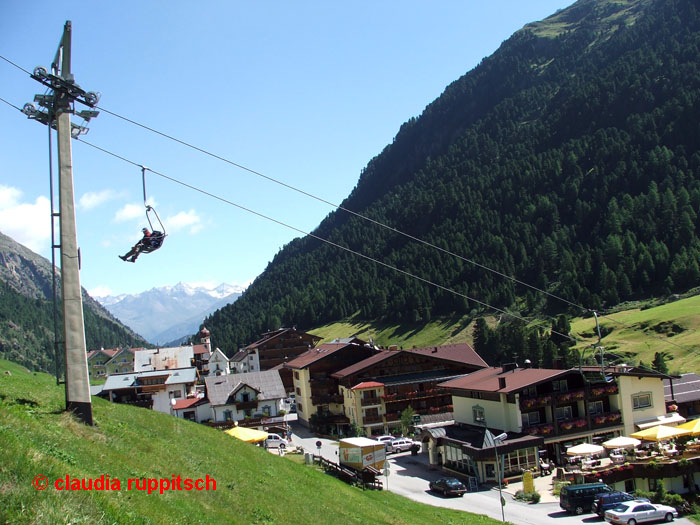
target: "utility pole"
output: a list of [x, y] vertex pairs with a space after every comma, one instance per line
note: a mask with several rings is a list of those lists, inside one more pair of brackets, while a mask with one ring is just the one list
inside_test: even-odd
[[[75, 113], [74, 105], [75, 100], [92, 108], [97, 103], [98, 97], [95, 93], [85, 93], [75, 82], [71, 70], [71, 21], [66, 21], [50, 75], [43, 67], [37, 67], [31, 77], [53, 90], [51, 95], [37, 95], [34, 100], [48, 111], [37, 110], [32, 104], [26, 104], [23, 111], [29, 117], [37, 120], [57, 130], [59, 178], [60, 254], [64, 341], [66, 409], [75, 413], [82, 422], [89, 425], [93, 423], [88, 371], [80, 277], [80, 255], [77, 242], [72, 165], [72, 150], [71, 139], [86, 131], [85, 127], [72, 125], [70, 118], [71, 113]], [[83, 111], [76, 113], [86, 120], [98, 115], [96, 111]]]

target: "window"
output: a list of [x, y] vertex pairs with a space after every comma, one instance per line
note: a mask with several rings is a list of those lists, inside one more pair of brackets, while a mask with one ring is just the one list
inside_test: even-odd
[[489, 478], [495, 478], [495, 465], [490, 463], [486, 465], [486, 477]]
[[300, 388], [298, 387], [296, 387], [296, 394], [301, 395]]
[[603, 403], [602, 401], [594, 401], [588, 403], [588, 409], [590, 414], [592, 415], [596, 415], [601, 414], [604, 412], [604, 408]]
[[536, 425], [540, 423], [540, 414], [537, 410], [536, 412], [521, 413], [522, 426], [525, 428]]
[[562, 379], [564, 380], [556, 380], [552, 382], [552, 387], [554, 392], [568, 392], [568, 384], [566, 379]]
[[572, 410], [571, 406], [566, 406], [562, 407], [557, 407], [555, 411], [555, 416], [558, 421], [572, 419]]
[[224, 413], [224, 418], [227, 422], [228, 421], [232, 420], [232, 412], [229, 410], [225, 410]]
[[483, 407], [477, 405], [472, 407], [473, 415], [473, 419], [475, 423], [484, 423], [485, 421], [485, 416]]
[[270, 406], [266, 405], [262, 407], [263, 413], [264, 415], [269, 417], [271, 411]]
[[249, 401], [249, 393], [247, 392], [245, 392], [241, 394], [241, 401], [245, 403]]
[[173, 397], [176, 398], [181, 398], [182, 396], [182, 395], [181, 391], [178, 390], [173, 392]]
[[296, 371], [294, 373], [294, 378], [298, 380], [299, 380], [299, 373], [300, 372]]
[[633, 409], [641, 409], [653, 406], [652, 405], [652, 400], [651, 393], [640, 393], [632, 396]]
[[537, 394], [537, 390], [536, 386], [530, 386], [526, 388], [525, 388], [522, 393], [523, 397], [535, 397]]

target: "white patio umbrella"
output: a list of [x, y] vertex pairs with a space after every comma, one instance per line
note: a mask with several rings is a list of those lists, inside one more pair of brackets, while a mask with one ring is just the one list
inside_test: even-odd
[[638, 439], [625, 436], [620, 436], [615, 438], [608, 440], [602, 443], [603, 447], [608, 449], [629, 448], [633, 448], [640, 445], [641, 441]]
[[567, 455], [574, 456], [585, 456], [589, 455], [598, 454], [604, 451], [604, 447], [603, 446], [587, 443], [583, 443], [570, 447], [566, 451]]

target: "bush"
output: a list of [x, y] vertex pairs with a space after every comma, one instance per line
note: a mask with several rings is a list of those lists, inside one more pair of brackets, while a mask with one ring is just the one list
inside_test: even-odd
[[650, 500], [648, 501], [653, 501], [654, 499], [655, 493], [650, 491], [644, 491], [640, 489], [638, 489], [634, 491], [633, 495], [637, 498], [642, 498]]
[[532, 503], [537, 503], [541, 500], [541, 495], [537, 492], [532, 492], [526, 493], [522, 490], [518, 490], [515, 495], [514, 498], [519, 501], [528, 501]]
[[687, 514], [691, 512], [691, 505], [681, 495], [677, 494], [666, 493], [661, 501], [662, 504], [670, 506], [675, 508], [679, 513], [683, 514]]
[[555, 481], [554, 484], [553, 491], [553, 495], [555, 496], [559, 496], [561, 491], [561, 488], [565, 486], [570, 485], [570, 481]]

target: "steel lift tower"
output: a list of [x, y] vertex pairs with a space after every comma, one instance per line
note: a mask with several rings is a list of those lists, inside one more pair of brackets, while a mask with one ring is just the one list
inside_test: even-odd
[[84, 423], [92, 426], [93, 422], [89, 382], [80, 278], [80, 254], [78, 250], [74, 200], [71, 139], [87, 131], [85, 127], [72, 124], [70, 117], [73, 113], [87, 121], [99, 113], [91, 109], [75, 112], [75, 101], [92, 109], [98, 101], [97, 93], [84, 91], [77, 85], [71, 72], [71, 22], [67, 20], [50, 73], [44, 67], [36, 67], [31, 77], [46, 86], [48, 90], [46, 94], [36, 96], [34, 100], [45, 110], [38, 109], [31, 103], [25, 105], [23, 111], [29, 118], [37, 120], [57, 130], [59, 177], [59, 214], [54, 213], [53, 202], [53, 180], [51, 181], [52, 215], [52, 233], [54, 229], [54, 218], [58, 215], [60, 227], [60, 245], [53, 244], [53, 248], [60, 247], [60, 254], [65, 370], [66, 409], [74, 413]]

